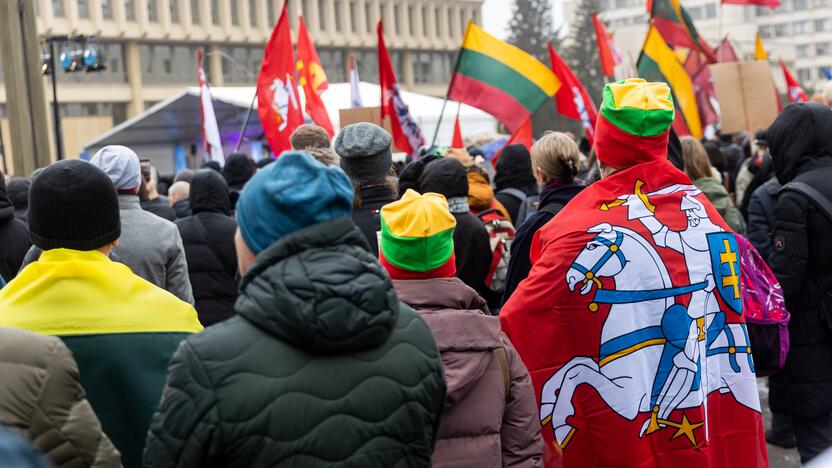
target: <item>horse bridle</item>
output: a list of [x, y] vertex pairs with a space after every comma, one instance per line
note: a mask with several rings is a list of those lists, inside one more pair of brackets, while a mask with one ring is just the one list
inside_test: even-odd
[[608, 251], [589, 269], [576, 262], [572, 263], [571, 267], [584, 275], [583, 285], [589, 281], [593, 281], [599, 288], [603, 285], [597, 277], [598, 272], [614, 255], [619, 261], [623, 269], [627, 261], [620, 249], [624, 236], [621, 232], [616, 232], [616, 237], [615, 241], [611, 241], [599, 235], [593, 238], [590, 242], [596, 241], [606, 246]]

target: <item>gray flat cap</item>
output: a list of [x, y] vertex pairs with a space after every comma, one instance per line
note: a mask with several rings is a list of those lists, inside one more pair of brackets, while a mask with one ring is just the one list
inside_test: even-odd
[[377, 125], [370, 123], [356, 123], [343, 128], [336, 138], [334, 144], [335, 151], [341, 158], [341, 167], [356, 184], [366, 184], [377, 183], [384, 179], [388, 174], [392, 165], [392, 153], [391, 149], [392, 137], [387, 131]]

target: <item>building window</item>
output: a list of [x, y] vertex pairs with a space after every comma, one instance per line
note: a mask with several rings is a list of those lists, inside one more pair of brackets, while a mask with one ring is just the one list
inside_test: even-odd
[[408, 33], [410, 36], [414, 36], [416, 31], [415, 22], [415, 8], [411, 6], [407, 6], [408, 22]]
[[205, 48], [197, 45], [182, 45], [160, 44], [140, 43], [139, 49], [142, 77], [143, 82], [150, 84], [165, 84], [169, 83], [184, 84], [194, 83], [198, 80], [195, 72], [197, 65], [197, 51]]
[[65, 12], [64, 7], [63, 0], [52, 0], [52, 12], [53, 16], [57, 17], [61, 17], [65, 16]]
[[335, 13], [335, 31], [339, 33], [343, 31], [342, 24], [342, 5], [341, 1], [335, 1], [334, 5]]
[[815, 54], [818, 56], [824, 56], [829, 55], [830, 49], [830, 44], [827, 42], [822, 42], [824, 43], [819, 43], [815, 44]]
[[782, 24], [778, 24], [774, 26], [775, 37], [782, 37], [788, 35], [788, 26], [787, 22]]
[[321, 31], [329, 31], [330, 28], [328, 22], [328, 16], [326, 13], [326, 2], [322, 0], [318, 0], [317, 4], [318, 6], [318, 15], [319, 27]]
[[104, 19], [108, 20], [112, 20], [113, 18], [112, 0], [101, 0], [102, 15]]
[[480, 17], [481, 13], [479, 9], [474, 9], [472, 18], [475, 23], [481, 26], [482, 22]]
[[378, 83], [377, 51], [374, 49], [366, 49], [364, 50], [360, 50], [355, 52], [356, 61], [356, 65], [358, 69], [361, 80], [367, 82]]
[[808, 0], [793, 0], [793, 11], [799, 11], [806, 10], [808, 7]]
[[220, 20], [219, 1], [217, 0], [212, 0], [211, 5], [211, 12], [212, 24], [216, 25], [220, 25]]
[[814, 20], [814, 27], [816, 32], [821, 32], [829, 30], [830, 21], [827, 17], [827, 19], [818, 19]]
[[797, 35], [800, 34], [804, 34], [809, 32], [809, 22], [807, 21], [798, 21], [793, 23], [793, 34]]
[[[222, 46], [221, 50], [225, 56], [222, 57], [222, 65], [223, 79], [226, 84], [240, 85], [241, 84], [250, 84], [255, 81], [260, 68], [263, 56], [263, 47], [256, 47], [237, 46], [233, 47], [227, 46]], [[233, 60], [227, 58], [232, 56]]]
[[87, 0], [77, 0], [77, 5], [78, 17], [82, 19], [89, 19], [89, 9]]
[[364, 7], [365, 20], [366, 24], [366, 28], [368, 33], [372, 33], [373, 29], [373, 17], [372, 6], [369, 2], [365, 2]]
[[269, 25], [271, 26], [276, 25], [278, 19], [277, 16], [277, 12], [275, 2], [271, 1], [267, 1], [268, 11]]
[[330, 82], [343, 82], [347, 80], [346, 71], [346, 52], [342, 49], [332, 49], [322, 48], [318, 50], [322, 65]]
[[148, 17], [149, 22], [158, 22], [158, 9], [157, 0], [146, 0], [147, 1]]
[[452, 12], [451, 7], [448, 7], [447, 14], [447, 21], [448, 33], [449, 37], [453, 38], [457, 37], [456, 31], [454, 31], [454, 27], [455, 23], [453, 20], [453, 16]]
[[811, 69], [808, 69], [802, 68], [797, 70], [797, 75], [798, 81], [803, 82], [807, 82], [811, 80]]
[[698, 20], [702, 18], [702, 7], [696, 6], [697, 7], [692, 7], [688, 8], [688, 13], [691, 19], [694, 20]]
[[808, 56], [809, 54], [809, 46], [807, 45], [797, 45], [795, 49], [797, 58], [804, 58]]
[[200, 0], [190, 0], [191, 12], [191, 24], [201, 24], [200, 13]]
[[179, 0], [169, 0], [170, 15], [170, 19], [171, 23], [176, 24], [180, 23], [179, 8]]
[[705, 13], [707, 18], [715, 18], [717, 15], [717, 8], [715, 4], [709, 4], [705, 5]]
[[349, 11], [350, 29], [353, 33], [357, 32], [357, 25], [356, 21], [357, 17], [357, 9], [356, 2], [350, 0], [349, 5]]
[[256, 9], [256, 0], [248, 0], [249, 12], [249, 25], [252, 27], [258, 27], [258, 17]]
[[762, 39], [763, 38], [767, 38], [771, 37], [772, 26], [760, 26], [759, 29], [759, 33]]
[[124, 0], [125, 16], [127, 21], [136, 21], [136, 15], [135, 4], [133, 0]]
[[435, 17], [435, 29], [437, 37], [441, 37], [441, 10], [438, 6], [434, 11]]
[[424, 37], [428, 37], [428, 18], [427, 7], [422, 6], [421, 10], [422, 20], [422, 34]]
[[239, 26], [240, 22], [238, 6], [238, 2], [235, 0], [230, 0], [229, 9], [230, 7], [231, 24], [234, 26]]

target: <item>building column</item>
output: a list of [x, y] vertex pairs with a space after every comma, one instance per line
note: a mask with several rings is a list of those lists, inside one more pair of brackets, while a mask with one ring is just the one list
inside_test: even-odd
[[419, 53], [410, 51], [406, 52], [402, 51], [402, 75], [401, 80], [404, 84], [405, 88], [409, 90], [413, 90], [415, 86], [415, 82], [413, 62], [414, 62], [413, 57], [414, 53]]
[[211, 44], [208, 48], [208, 64], [211, 86], [219, 87], [224, 86], [224, 82], [222, 66], [222, 58], [220, 54], [220, 46], [217, 44]]
[[141, 69], [141, 60], [139, 50], [139, 43], [136, 41], [127, 41], [124, 45], [124, 49], [125, 71], [128, 84], [130, 88], [131, 94], [127, 109], [128, 118], [132, 118], [144, 111], [143, 92], [143, 87]]

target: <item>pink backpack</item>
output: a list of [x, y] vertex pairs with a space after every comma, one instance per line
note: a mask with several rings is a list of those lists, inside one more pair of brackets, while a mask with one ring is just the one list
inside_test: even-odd
[[745, 237], [736, 234], [741, 260], [741, 291], [743, 303], [743, 314], [746, 321], [756, 374], [760, 376], [771, 375], [784, 367], [789, 348], [789, 337], [788, 326], [790, 315], [785, 306], [782, 289], [776, 277], [752, 244]]

